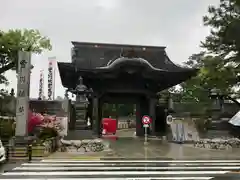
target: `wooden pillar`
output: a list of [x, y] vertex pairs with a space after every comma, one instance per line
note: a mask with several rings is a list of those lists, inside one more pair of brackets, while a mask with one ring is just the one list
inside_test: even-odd
[[70, 104], [70, 117], [69, 126], [69, 130], [74, 130], [75, 128], [76, 117], [75, 110], [75, 106], [72, 104]]
[[144, 130], [142, 122], [142, 117], [145, 115], [149, 115], [149, 102], [147, 98], [145, 97], [147, 96], [143, 96], [139, 98], [139, 101], [136, 106], [137, 115], [136, 116], [136, 135], [139, 136], [143, 136], [144, 134]]
[[93, 124], [92, 125], [94, 133], [97, 134], [98, 132], [98, 125], [99, 127], [98, 123], [99, 125], [98, 118], [99, 120], [98, 115], [99, 114], [98, 111], [99, 101], [98, 97], [93, 97], [92, 101], [93, 103], [93, 107], [91, 108], [93, 108], [92, 112], [93, 112], [92, 120]]
[[98, 134], [97, 132], [98, 137], [101, 137], [102, 135], [102, 114], [103, 104], [101, 100], [101, 98], [99, 99], [98, 114]]
[[136, 104], [136, 136], [140, 136], [143, 135], [142, 127], [141, 116], [140, 110], [141, 112], [140, 103], [140, 99]]
[[93, 114], [92, 114], [93, 116], [92, 117], [93, 125], [92, 125], [94, 133], [98, 136], [100, 137], [101, 135], [101, 125], [102, 121], [101, 123], [102, 117], [102, 104], [100, 100], [100, 97], [99, 96], [95, 96], [93, 99]]
[[152, 119], [151, 130], [151, 135], [155, 135], [156, 129], [156, 107], [157, 99], [153, 97], [150, 97], [149, 102], [149, 115]]

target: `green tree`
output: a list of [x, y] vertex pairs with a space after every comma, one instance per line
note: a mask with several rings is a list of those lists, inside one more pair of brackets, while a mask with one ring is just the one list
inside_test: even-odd
[[229, 61], [240, 62], [240, 38], [239, 34], [240, 30], [240, 0], [220, 0], [220, 4], [218, 7], [214, 6], [209, 6], [208, 11], [208, 15], [203, 18], [205, 26], [209, 26], [211, 28], [211, 32], [209, 36], [208, 35], [203, 43], [202, 41], [202, 47], [206, 48], [208, 51], [218, 55], [223, 56], [226, 62]]
[[16, 71], [17, 66], [18, 52], [19, 50], [28, 51], [38, 54], [42, 53], [43, 50], [51, 50], [52, 48], [49, 38], [41, 35], [41, 34], [38, 30], [30, 29], [31, 30], [26, 29], [22, 30], [18, 29], [15, 30], [3, 31], [0, 30], [0, 82], [7, 83], [7, 79], [4, 77], [3, 73], [11, 69]]
[[238, 72], [235, 69], [231, 64], [225, 64], [225, 63], [221, 56], [210, 56], [205, 54], [201, 52], [202, 53], [192, 55], [189, 59], [185, 64], [193, 68], [198, 68], [199, 70], [198, 74], [194, 77], [187, 81], [181, 84], [182, 101], [209, 102], [209, 90], [215, 87], [219, 89], [224, 93], [231, 94], [235, 92], [233, 88], [237, 83], [236, 76]]

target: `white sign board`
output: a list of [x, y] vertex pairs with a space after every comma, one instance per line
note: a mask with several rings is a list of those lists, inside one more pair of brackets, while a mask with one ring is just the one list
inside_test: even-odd
[[31, 52], [24, 52], [20, 51], [18, 54], [18, 77], [17, 92], [16, 111], [16, 126], [15, 135], [18, 136], [24, 136], [28, 135], [27, 128], [28, 117], [29, 105], [29, 92], [30, 82], [31, 62]]
[[68, 118], [66, 117], [56, 117], [56, 121], [60, 124], [61, 128], [58, 133], [61, 135], [59, 136], [65, 137], [63, 136], [67, 136], [68, 130]]
[[240, 126], [240, 111], [238, 111], [229, 121], [229, 123], [235, 126]]
[[144, 124], [143, 127], [145, 128], [149, 127], [149, 124]]
[[169, 114], [166, 118], [166, 121], [168, 125], [172, 124], [173, 120], [173, 117], [170, 115]]
[[52, 93], [53, 90], [53, 61], [51, 60], [49, 60], [48, 75], [48, 99], [50, 100], [54, 99], [52, 98], [53, 92]]

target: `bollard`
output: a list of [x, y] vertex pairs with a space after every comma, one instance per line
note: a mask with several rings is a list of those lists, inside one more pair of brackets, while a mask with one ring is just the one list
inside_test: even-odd
[[28, 144], [28, 151], [27, 149], [28, 155], [28, 160], [29, 162], [32, 161], [32, 144]]

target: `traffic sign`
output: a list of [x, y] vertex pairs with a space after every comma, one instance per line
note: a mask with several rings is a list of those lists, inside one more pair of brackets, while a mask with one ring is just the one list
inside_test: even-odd
[[172, 124], [173, 120], [173, 117], [170, 115], [169, 114], [166, 118], [167, 123], [168, 125]]
[[142, 123], [145, 124], [149, 124], [153, 121], [152, 120], [149, 116], [146, 115], [142, 117]]

